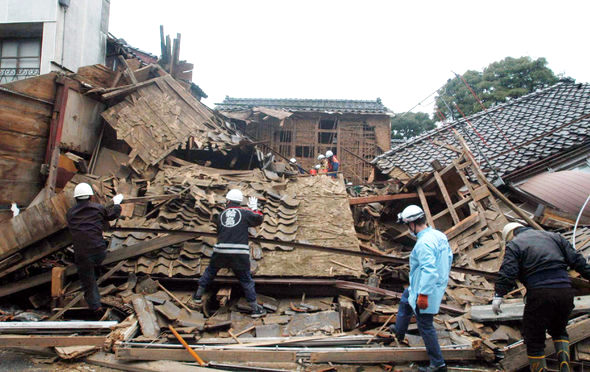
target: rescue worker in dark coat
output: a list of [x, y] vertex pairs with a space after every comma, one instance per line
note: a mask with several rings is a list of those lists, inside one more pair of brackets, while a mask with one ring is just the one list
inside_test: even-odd
[[121, 215], [121, 208], [120, 204], [123, 199], [123, 195], [119, 194], [114, 197], [112, 206], [106, 207], [92, 201], [94, 193], [90, 185], [86, 183], [80, 183], [75, 187], [74, 194], [77, 204], [67, 212], [67, 224], [72, 236], [75, 258], [75, 263], [84, 293], [85, 299], [90, 309], [97, 312], [102, 311], [96, 275], [96, 269], [100, 266], [106, 255], [107, 245], [101, 233], [109, 227], [108, 221], [116, 220]]
[[248, 228], [260, 225], [263, 221], [263, 215], [258, 209], [256, 197], [249, 197], [248, 208], [240, 207], [243, 197], [242, 192], [238, 189], [231, 189], [226, 197], [229, 203], [217, 219], [217, 228], [218, 240], [214, 247], [214, 251], [209, 264], [199, 281], [199, 285], [197, 290], [189, 301], [188, 306], [192, 308], [197, 309], [202, 306], [202, 297], [206, 290], [213, 281], [221, 268], [230, 268], [236, 276], [242, 287], [246, 298], [251, 308], [251, 317], [259, 317], [265, 315], [266, 311], [256, 302], [255, 284], [251, 276], [250, 267], [250, 252], [248, 244]]
[[566, 327], [570, 315], [574, 307], [574, 293], [568, 273], [568, 267], [574, 269], [586, 279], [590, 279], [590, 266], [582, 255], [573, 249], [570, 243], [560, 234], [530, 229], [518, 223], [509, 223], [504, 227], [502, 235], [506, 245], [505, 255], [499, 272], [500, 276], [495, 283], [495, 294], [492, 304], [493, 311], [497, 314], [502, 312], [501, 307], [503, 296], [516, 287], [516, 279], [522, 282], [527, 290], [523, 320], [523, 335], [526, 346], [531, 372], [547, 371], [544, 348], [547, 331], [552, 336], [560, 366], [560, 372], [569, 371], [569, 340]]

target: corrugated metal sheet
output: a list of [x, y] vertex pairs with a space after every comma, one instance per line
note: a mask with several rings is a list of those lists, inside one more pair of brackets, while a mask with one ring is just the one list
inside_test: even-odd
[[[578, 171], [558, 171], [560, 172], [545, 173], [535, 176], [518, 186], [518, 189], [564, 212], [577, 216], [586, 199], [590, 193], [590, 173]], [[590, 206], [587, 206], [583, 215], [590, 218]]]

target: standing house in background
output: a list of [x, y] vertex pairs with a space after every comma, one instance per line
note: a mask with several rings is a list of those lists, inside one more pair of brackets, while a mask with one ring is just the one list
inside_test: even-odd
[[55, 71], [66, 71], [75, 72], [82, 66], [105, 63], [105, 57], [110, 1], [104, 0], [0, 0], [0, 83], [5, 83]]
[[262, 142], [286, 158], [296, 157], [304, 168], [308, 169], [317, 163], [317, 156], [331, 149], [341, 162], [340, 168], [346, 179], [355, 183], [365, 183], [371, 174], [372, 167], [369, 163], [372, 159], [390, 148], [390, 110], [382, 104], [380, 98], [374, 101], [356, 100], [290, 99], [247, 99], [226, 97], [222, 103], [217, 104], [216, 109], [224, 115], [234, 120], [244, 133], [254, 140]]

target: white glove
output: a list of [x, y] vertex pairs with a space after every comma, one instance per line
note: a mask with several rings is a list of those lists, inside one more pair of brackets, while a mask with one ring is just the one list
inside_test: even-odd
[[256, 210], [258, 209], [258, 199], [255, 197], [249, 197], [248, 202], [248, 208], [249, 208], [255, 211]]
[[120, 205], [124, 197], [123, 194], [118, 194], [114, 196], [112, 200], [114, 205]]
[[492, 309], [494, 313], [494, 314], [498, 315], [498, 314], [502, 313], [501, 306], [502, 302], [503, 304], [503, 299], [504, 298], [495, 296], [493, 299], [492, 304]]
[[17, 208], [17, 204], [13, 202], [11, 205], [11, 208], [10, 208], [13, 213], [13, 217], [15, 217], [19, 215], [20, 211], [18, 207]]

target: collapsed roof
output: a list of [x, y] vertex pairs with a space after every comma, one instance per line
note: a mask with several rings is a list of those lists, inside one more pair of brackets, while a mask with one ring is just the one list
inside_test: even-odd
[[[498, 177], [509, 178], [515, 176], [518, 171], [552, 160], [562, 154], [578, 150], [588, 152], [590, 145], [590, 84], [577, 84], [571, 81], [564, 81], [545, 89], [532, 93], [509, 102], [459, 120], [444, 124], [440, 127], [409, 140], [403, 144], [375, 158], [372, 162], [383, 174], [407, 178], [423, 172], [430, 172], [430, 161], [437, 160], [444, 166], [450, 164], [458, 155], [460, 146], [450, 128], [458, 129], [468, 142], [469, 146], [489, 178], [494, 179]], [[481, 152], [488, 159], [489, 163], [482, 157]]]

